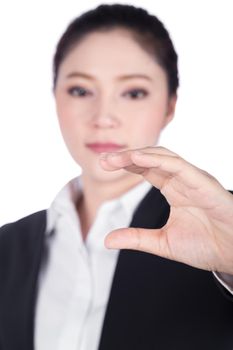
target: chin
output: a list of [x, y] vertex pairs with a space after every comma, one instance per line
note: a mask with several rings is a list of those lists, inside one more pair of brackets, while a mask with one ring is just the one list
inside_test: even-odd
[[83, 169], [82, 176], [83, 176], [94, 182], [101, 184], [121, 181], [127, 178], [129, 179], [133, 176], [130, 173], [123, 169], [118, 170], [110, 172], [106, 171], [99, 167], [98, 168], [96, 167], [97, 168], [87, 170]]
[[124, 170], [123, 169], [112, 172], [108, 172], [101, 169], [99, 169], [101, 170], [95, 173], [96, 174], [92, 173], [92, 177], [98, 182], [102, 182], [100, 183], [107, 182], [113, 182], [124, 179], [124, 178], [129, 177], [130, 174]]

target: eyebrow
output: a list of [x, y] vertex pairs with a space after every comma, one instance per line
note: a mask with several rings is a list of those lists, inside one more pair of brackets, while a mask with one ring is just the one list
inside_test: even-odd
[[[116, 80], [123, 81], [131, 79], [139, 78], [144, 79], [150, 81], [152, 81], [152, 78], [149, 76], [144, 74], [138, 73], [134, 73], [136, 74], [128, 74], [117, 77]], [[78, 77], [94, 81], [96, 80], [95, 77], [92, 76], [88, 74], [80, 72], [70, 72], [66, 77], [67, 79], [71, 78]]]

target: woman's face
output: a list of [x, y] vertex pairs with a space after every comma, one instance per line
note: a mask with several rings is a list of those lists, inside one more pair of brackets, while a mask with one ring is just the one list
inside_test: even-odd
[[164, 71], [147, 52], [143, 50], [127, 31], [122, 29], [116, 29], [109, 32], [93, 33], [86, 36], [67, 56], [60, 66], [55, 91], [55, 98], [60, 127], [64, 140], [73, 158], [81, 167], [84, 175], [98, 181], [113, 180], [123, 176], [127, 176], [126, 171], [122, 170], [111, 173], [103, 170], [99, 164], [99, 157], [101, 152], [113, 152], [133, 148], [138, 148], [155, 145], [162, 129], [173, 117], [175, 105], [175, 97], [169, 99], [166, 75]]

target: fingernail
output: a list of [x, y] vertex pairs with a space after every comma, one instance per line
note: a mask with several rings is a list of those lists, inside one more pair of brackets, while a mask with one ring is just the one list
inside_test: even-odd
[[114, 249], [115, 248], [114, 241], [114, 240], [107, 238], [106, 237], [104, 243], [106, 248], [110, 249]]
[[108, 154], [109, 153], [101, 153], [100, 155], [100, 159], [106, 159]]
[[120, 153], [118, 152], [112, 152], [107, 154], [111, 157], [121, 156], [120, 155]]
[[100, 159], [105, 160], [108, 158], [120, 157], [121, 155], [120, 156], [119, 152], [112, 153], [108, 152], [106, 153], [101, 153], [100, 155]]

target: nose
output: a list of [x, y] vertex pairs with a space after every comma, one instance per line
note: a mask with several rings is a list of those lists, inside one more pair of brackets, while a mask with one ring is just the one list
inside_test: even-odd
[[93, 127], [98, 128], [106, 128], [106, 129], [110, 128], [114, 128], [118, 126], [119, 124], [119, 119], [117, 115], [116, 105], [114, 102], [113, 98], [107, 97], [108, 96], [100, 98], [96, 102], [96, 107], [94, 110], [91, 121]]

